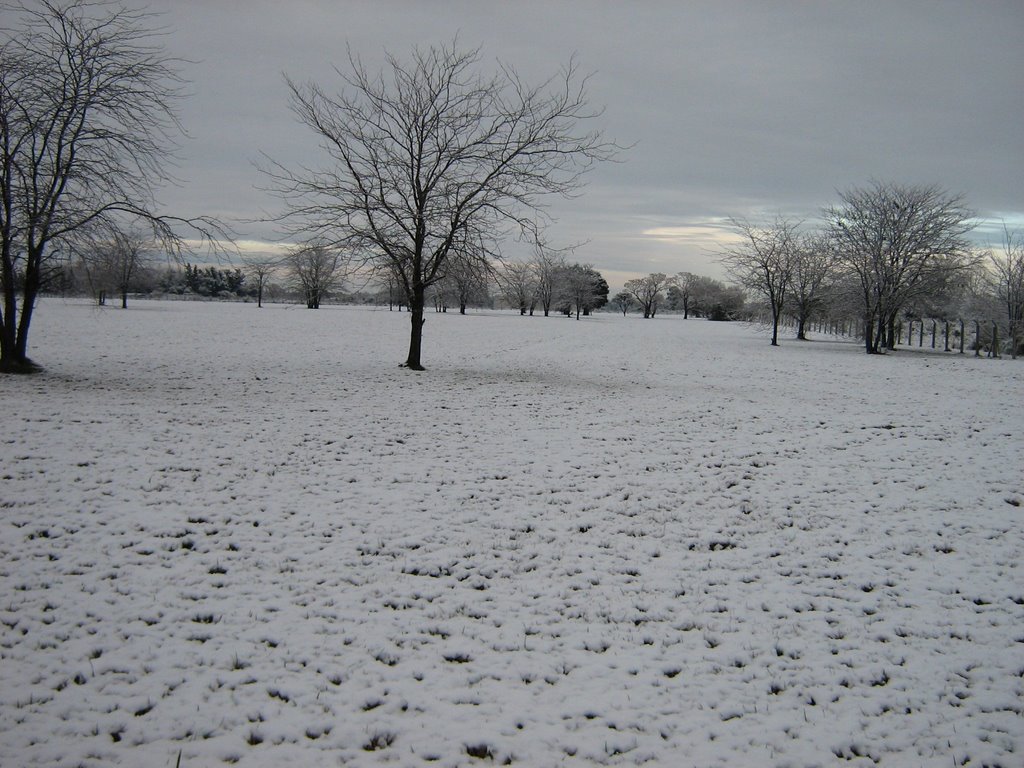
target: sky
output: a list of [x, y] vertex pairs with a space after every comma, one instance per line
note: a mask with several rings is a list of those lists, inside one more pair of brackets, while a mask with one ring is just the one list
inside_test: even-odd
[[243, 247], [256, 249], [280, 237], [272, 225], [244, 223], [282, 210], [257, 168], [263, 154], [289, 165], [323, 163], [312, 133], [290, 113], [283, 74], [333, 89], [342, 83], [333, 67], [347, 67], [347, 46], [372, 69], [379, 67], [385, 49], [404, 58], [413, 47], [450, 43], [481, 48], [481, 68], [491, 72], [500, 59], [534, 83], [549, 78], [575, 55], [589, 79], [590, 102], [605, 110], [596, 125], [628, 151], [593, 172], [581, 197], [548, 201], [556, 221], [548, 235], [554, 245], [580, 244], [573, 259], [594, 264], [614, 286], [640, 273], [688, 271], [721, 277], [715, 254], [728, 234], [727, 218], [767, 219], [781, 214], [814, 221], [840, 191], [871, 180], [935, 184], [964, 195], [983, 223], [976, 234], [979, 244], [999, 244], [1002, 218], [1024, 230], [1024, 45], [1024, 2], [871, 1], [823, 2], [558, 2], [293, 0], [152, 0], [149, 7], [163, 15], [168, 52], [188, 60], [181, 68], [191, 91], [179, 110], [190, 138], [183, 142], [176, 174], [182, 184], [165, 192], [162, 201], [176, 212], [213, 214], [233, 222]]

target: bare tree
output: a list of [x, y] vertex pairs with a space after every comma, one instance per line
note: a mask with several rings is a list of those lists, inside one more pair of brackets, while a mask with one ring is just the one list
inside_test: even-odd
[[1024, 238], [1020, 233], [1011, 231], [1004, 225], [1003, 255], [990, 254], [993, 288], [1006, 313], [1008, 321], [1008, 336], [1011, 347], [1011, 355], [1015, 360], [1022, 342], [1021, 337], [1024, 327]]
[[928, 294], [938, 284], [945, 284], [953, 273], [968, 269], [975, 260], [965, 236], [973, 227], [973, 212], [966, 207], [962, 196], [951, 194], [937, 186], [902, 185], [874, 181], [868, 187], [851, 189], [840, 194], [841, 204], [825, 210], [830, 235], [836, 245], [836, 258], [857, 280], [865, 328], [865, 349], [869, 354], [881, 352], [884, 346], [894, 347], [893, 329], [900, 311], [910, 302]]
[[664, 297], [662, 292], [670, 283], [668, 276], [663, 273], [651, 273], [645, 277], [632, 279], [624, 283], [624, 289], [634, 297], [640, 306], [645, 319], [653, 318], [656, 314], [660, 303]]
[[632, 294], [626, 290], [622, 290], [615, 295], [610, 302], [622, 311], [623, 316], [625, 317], [630, 309], [635, 305], [635, 300]]
[[464, 315], [469, 304], [481, 305], [489, 301], [488, 285], [495, 273], [491, 265], [487, 247], [483, 240], [477, 240], [459, 252], [451, 254], [446, 262], [441, 283], [459, 307], [459, 312]]
[[400, 279], [389, 265], [384, 264], [379, 266], [374, 272], [381, 275], [380, 280], [382, 294], [386, 293], [389, 311], [394, 311], [396, 303], [400, 312], [404, 304], [404, 293], [400, 287]]
[[120, 296], [122, 308], [127, 308], [127, 298], [135, 280], [149, 258], [152, 250], [152, 241], [138, 230], [124, 228], [112, 223], [103, 227], [97, 232], [90, 232], [87, 236], [75, 238], [73, 248], [78, 254], [89, 284], [100, 305], [104, 305], [107, 291], [112, 289]]
[[533, 302], [537, 287], [536, 276], [531, 264], [521, 262], [507, 261], [496, 272], [496, 277], [499, 288], [506, 301], [512, 306], [518, 309], [521, 315], [525, 315]]
[[796, 223], [779, 216], [772, 224], [765, 226], [756, 226], [744, 220], [731, 219], [732, 226], [741, 236], [741, 242], [725, 249], [721, 258], [727, 272], [739, 284], [762, 297], [767, 302], [772, 319], [772, 331], [771, 344], [778, 347], [778, 331], [780, 319], [792, 281], [797, 242]]
[[320, 305], [338, 286], [343, 278], [343, 262], [340, 252], [335, 248], [320, 244], [316, 244], [296, 249], [288, 258], [288, 266], [296, 287], [303, 295], [307, 308], [312, 309], [319, 309]]
[[275, 275], [281, 266], [281, 258], [262, 255], [250, 255], [242, 258], [243, 263], [242, 270], [244, 275], [250, 278], [251, 283], [255, 285], [257, 293], [257, 302], [258, 308], [262, 308], [262, 301], [265, 289], [270, 281]]
[[680, 272], [670, 279], [668, 290], [668, 299], [675, 304], [671, 309], [683, 308], [684, 318], [688, 320], [692, 301], [698, 281], [698, 276], [688, 272]]
[[155, 213], [155, 187], [168, 179], [168, 160], [180, 129], [174, 107], [182, 86], [174, 61], [164, 53], [150, 13], [99, 0], [42, 0], [11, 11], [6, 18], [18, 20], [0, 34], [0, 286], [4, 295], [0, 317], [0, 372], [32, 371], [35, 367], [27, 355], [29, 330], [35, 304], [50, 262], [61, 244], [82, 229], [129, 216], [143, 220], [170, 249], [181, 248], [183, 242], [172, 227], [185, 223], [204, 238], [224, 234], [216, 222], [203, 218], [186, 220]]
[[334, 244], [344, 243], [364, 265], [388, 265], [400, 280], [412, 316], [407, 368], [420, 370], [425, 298], [429, 287], [444, 277], [447, 259], [481, 235], [492, 236], [508, 225], [532, 231], [537, 216], [543, 217], [542, 198], [547, 194], [570, 195], [580, 189], [586, 172], [598, 161], [610, 157], [617, 147], [581, 127], [600, 114], [587, 106], [586, 83], [573, 60], [559, 75], [537, 87], [527, 85], [511, 67], [503, 66], [490, 78], [478, 73], [479, 51], [460, 51], [454, 45], [414, 50], [408, 63], [388, 54], [386, 71], [372, 75], [351, 53], [340, 93], [332, 94], [315, 83], [301, 84], [288, 79], [293, 112], [320, 137], [330, 164], [318, 170], [289, 170], [276, 164], [267, 170], [289, 207], [284, 217], [295, 230]]
[[806, 340], [806, 327], [808, 322], [825, 308], [832, 297], [833, 282], [838, 271], [828, 238], [818, 234], [810, 234], [799, 238], [793, 252], [791, 279], [788, 308], [797, 323], [797, 340]]
[[539, 303], [545, 317], [548, 317], [557, 298], [562, 291], [559, 280], [566, 266], [565, 253], [572, 249], [557, 250], [550, 248], [537, 237], [534, 246], [534, 254], [530, 264], [535, 285], [533, 298], [530, 303], [530, 312], [532, 316], [535, 304]]

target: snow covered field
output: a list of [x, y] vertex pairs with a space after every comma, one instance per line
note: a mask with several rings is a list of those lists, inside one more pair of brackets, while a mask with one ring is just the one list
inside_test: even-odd
[[48, 299], [38, 311], [31, 348], [45, 375], [0, 378], [0, 766], [310, 766], [363, 765], [1024, 766], [1024, 363], [912, 352], [868, 358], [856, 343], [824, 340], [772, 349], [757, 328], [667, 317], [526, 318], [500, 312], [427, 317], [423, 374], [403, 371], [408, 315], [370, 309], [136, 302], [126, 311]]

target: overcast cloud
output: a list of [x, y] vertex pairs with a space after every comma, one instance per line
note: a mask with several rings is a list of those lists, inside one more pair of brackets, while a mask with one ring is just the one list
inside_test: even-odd
[[[345, 66], [347, 44], [373, 68], [385, 47], [402, 56], [413, 46], [458, 41], [465, 47], [481, 46], [484, 65], [502, 59], [534, 81], [554, 75], [574, 52], [591, 78], [592, 103], [606, 107], [601, 123], [608, 137], [635, 147], [593, 173], [581, 199], [553, 202], [556, 243], [587, 241], [575, 258], [596, 264], [615, 286], [634, 274], [653, 271], [721, 274], [712, 254], [723, 217], [773, 215], [776, 211], [812, 218], [843, 189], [872, 179], [939, 184], [967, 196], [968, 203], [991, 223], [1002, 216], [1024, 227], [1024, 45], [1024, 2], [1005, 2], [551, 2], [394, 2], [239, 0], [153, 0], [151, 7], [166, 14], [168, 50], [193, 62], [182, 67], [193, 95], [182, 105], [182, 119], [192, 138], [183, 145], [178, 173], [184, 184], [164, 196], [168, 207], [246, 220], [279, 208], [276, 200], [258, 188], [262, 181], [254, 165], [261, 151], [286, 163], [320, 161], [311, 135], [290, 114], [281, 73], [330, 85], [338, 80], [330, 66]], [[273, 227], [238, 224], [240, 235], [255, 240], [274, 239]], [[999, 241], [985, 230], [978, 237]]]

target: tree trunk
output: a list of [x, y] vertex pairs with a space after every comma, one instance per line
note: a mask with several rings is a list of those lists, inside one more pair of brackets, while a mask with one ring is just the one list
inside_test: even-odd
[[122, 309], [127, 309], [127, 289], [122, 289], [121, 294], [121, 305]]
[[805, 317], [801, 315], [797, 319], [797, 340], [805, 341], [807, 340], [805, 330], [806, 321]]
[[778, 346], [778, 340], [779, 318], [780, 320], [779, 312], [773, 310], [772, 315], [772, 333], [771, 346]]
[[[4, 304], [3, 313], [0, 318], [0, 373], [28, 373], [37, 369], [25, 356], [25, 345], [19, 346], [20, 330], [18, 320], [17, 290], [14, 283], [13, 269], [9, 269], [9, 261], [5, 252], [3, 278]], [[27, 332], [27, 322], [23, 325]]]
[[15, 318], [12, 314], [5, 318], [5, 329], [12, 337], [13, 344], [4, 343], [3, 356], [0, 360], [0, 371], [18, 373], [29, 373], [39, 370], [27, 356], [28, 335], [38, 290], [38, 277], [31, 274], [31, 269], [26, 269], [25, 283], [22, 293], [21, 313], [17, 320], [17, 327], [15, 332]]
[[13, 303], [5, 301], [4, 321], [0, 330], [0, 373], [11, 373], [24, 372], [23, 364], [27, 362], [19, 359], [16, 354], [17, 345], [16, 338], [16, 312]]
[[871, 354], [875, 352], [873, 335], [874, 326], [873, 319], [870, 315], [865, 316], [864, 331], [864, 338], [866, 353]]
[[425, 292], [422, 287], [415, 287], [409, 305], [411, 328], [409, 351], [405, 366], [412, 370], [420, 371], [425, 370], [421, 363], [422, 331], [425, 320], [424, 314]]

